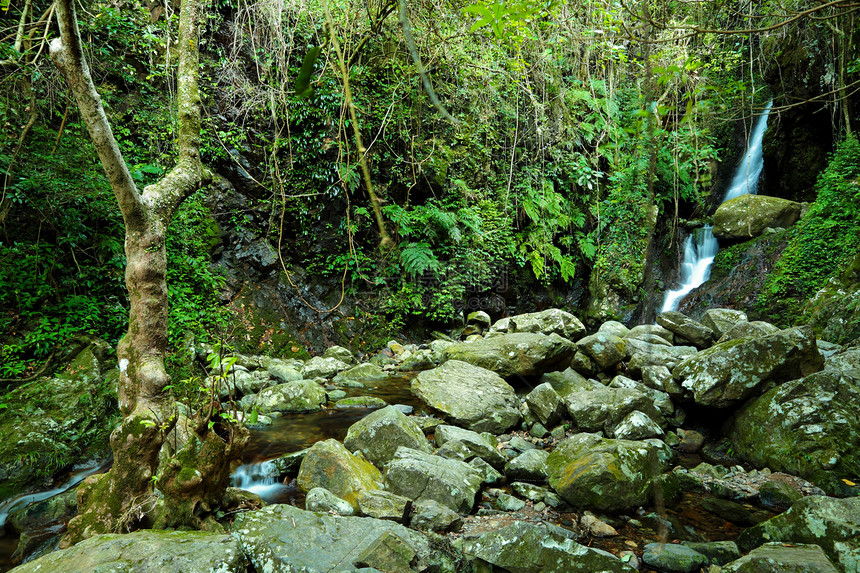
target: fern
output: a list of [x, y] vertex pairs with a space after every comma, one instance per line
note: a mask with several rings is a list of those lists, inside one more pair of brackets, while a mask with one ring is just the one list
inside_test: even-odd
[[400, 257], [403, 268], [406, 273], [412, 275], [421, 275], [428, 271], [435, 272], [439, 271], [441, 267], [441, 263], [427, 243], [419, 242], [421, 243], [409, 243], [406, 247], [402, 249]]

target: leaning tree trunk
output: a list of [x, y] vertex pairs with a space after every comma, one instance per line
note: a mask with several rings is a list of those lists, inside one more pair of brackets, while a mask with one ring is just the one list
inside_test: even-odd
[[166, 233], [171, 217], [184, 199], [212, 178], [201, 162], [199, 152], [201, 116], [197, 79], [198, 58], [197, 31], [198, 0], [183, 0], [180, 14], [178, 92], [179, 157], [176, 165], [160, 182], [139, 192], [117, 145], [82, 52], [73, 0], [57, 0], [57, 14], [61, 35], [51, 43], [51, 58], [69, 83], [121, 209], [125, 225], [126, 281], [130, 302], [129, 329], [117, 347], [120, 375], [117, 394], [123, 419], [110, 437], [115, 461], [109, 473], [90, 478], [78, 490], [79, 515], [69, 524], [69, 533], [63, 542], [66, 546], [95, 534], [145, 526], [205, 526], [211, 522], [210, 513], [220, 502], [229, 479], [226, 468], [247, 440], [247, 432], [228, 423], [211, 424], [211, 413], [190, 423], [190, 438], [184, 447], [159, 468], [159, 455], [166, 436], [176, 424], [177, 413], [164, 361], [167, 350], [168, 298], [166, 280]]

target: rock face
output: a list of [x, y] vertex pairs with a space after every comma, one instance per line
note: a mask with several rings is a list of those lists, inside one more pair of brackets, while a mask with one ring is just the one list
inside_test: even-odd
[[[467, 428], [479, 432], [486, 431], [498, 434], [509, 429], [520, 422], [519, 402], [512, 387], [498, 375], [481, 367], [457, 360], [450, 360], [436, 368], [420, 373], [412, 382], [411, 387], [414, 394], [429, 406], [443, 413], [454, 422]], [[542, 336], [526, 334], [525, 336]]]
[[799, 219], [802, 207], [800, 203], [775, 197], [748, 194], [727, 201], [720, 205], [714, 215], [714, 221], [713, 232], [716, 237], [722, 239], [747, 239], [759, 236], [767, 228], [786, 228], [792, 225]]
[[516, 522], [508, 526], [463, 541], [462, 547], [465, 554], [481, 563], [488, 563], [496, 568], [513, 573], [564, 573], [576, 571], [589, 572], [624, 572], [633, 571], [616, 557], [607, 552], [587, 547], [576, 542], [572, 532], [559, 527], [545, 524], [540, 525], [523, 522]]
[[357, 495], [362, 490], [380, 488], [382, 477], [380, 471], [370, 463], [352, 454], [339, 442], [333, 439], [315, 443], [308, 451], [301, 464], [297, 478], [298, 485], [303, 491], [307, 492], [317, 487], [323, 488], [357, 507]]
[[455, 511], [462, 513], [469, 513], [474, 505], [476, 495], [482, 484], [483, 478], [477, 470], [468, 464], [457, 460], [447, 459], [402, 447], [397, 450], [394, 458], [386, 467], [385, 481], [389, 491], [416, 501], [433, 500]]
[[[391, 521], [369, 518], [319, 515], [287, 505], [272, 505], [261, 510], [239, 514], [234, 523], [232, 535], [250, 558], [255, 570], [270, 573], [281, 573], [335, 571], [349, 571], [368, 566], [384, 571], [422, 571], [429, 568], [442, 572], [454, 571], [454, 567], [441, 552], [432, 549], [428, 540], [424, 535]], [[385, 548], [392, 536], [399, 540], [394, 542], [409, 559], [394, 559], [395, 569], [385, 565], [392, 556]]]
[[15, 573], [96, 571], [107, 573], [131, 571], [138, 573], [168, 573], [205, 572], [242, 573], [246, 571], [245, 560], [237, 542], [228, 535], [194, 531], [166, 531], [145, 530], [127, 534], [113, 534], [97, 535], [67, 549], [51, 553], [14, 569]]
[[728, 434], [738, 454], [744, 459], [758, 466], [764, 466], [807, 478], [826, 489], [828, 483], [855, 476], [860, 461], [860, 370], [838, 371], [825, 370], [802, 379], [789, 382], [773, 389], [742, 407], [730, 423]]
[[494, 323], [490, 330], [494, 332], [519, 333], [539, 333], [548, 335], [554, 333], [567, 339], [575, 341], [582, 337], [586, 331], [584, 326], [574, 315], [559, 309], [548, 309], [540, 312], [522, 314], [504, 318]]
[[819, 545], [833, 561], [839, 563], [848, 571], [857, 571], [860, 564], [860, 497], [838, 499], [821, 496], [808, 496], [793, 504], [788, 511], [742, 532], [737, 543], [743, 552], [768, 542], [802, 543]]
[[393, 458], [395, 452], [399, 446], [403, 446], [428, 453], [432, 453], [432, 448], [417, 424], [392, 405], [371, 413], [351, 426], [344, 441], [344, 446], [350, 451], [360, 450], [369, 461], [377, 466], [381, 467]]
[[620, 511], [647, 503], [653, 482], [664, 471], [666, 460], [671, 456], [667, 446], [658, 440], [641, 442], [624, 440], [606, 439], [594, 434], [577, 434], [561, 442], [547, 459], [549, 483], [561, 497], [574, 506], [585, 507], [607, 511]]
[[313, 412], [321, 409], [326, 401], [326, 395], [324, 389], [312, 380], [301, 380], [293, 382], [280, 384], [264, 389], [258, 394], [256, 402], [257, 408], [262, 413], [277, 412]]
[[786, 329], [764, 337], [739, 339], [719, 344], [700, 352], [681, 363], [672, 371], [675, 379], [681, 381], [683, 388], [692, 391], [696, 404], [717, 407], [727, 407], [738, 403], [754, 395], [764, 383], [769, 381], [780, 382], [799, 378], [819, 370], [823, 364], [823, 359], [819, 353], [811, 327], [806, 326]]
[[545, 335], [536, 333], [523, 333], [517, 332], [450, 346], [444, 351], [445, 359], [461, 361], [490, 370], [505, 378], [516, 376], [532, 376], [556, 369], [562, 369], [568, 365], [576, 350], [574, 343], [556, 334]]

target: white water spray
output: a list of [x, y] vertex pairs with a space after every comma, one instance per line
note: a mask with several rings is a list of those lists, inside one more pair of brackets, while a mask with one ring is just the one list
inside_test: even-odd
[[280, 482], [277, 468], [271, 460], [263, 462], [243, 465], [236, 469], [231, 476], [233, 485], [238, 488], [257, 494], [264, 500], [268, 502], [274, 501], [280, 493], [289, 488]]
[[[710, 224], [688, 236], [684, 243], [684, 253], [681, 271], [681, 284], [678, 289], [667, 292], [661, 312], [676, 310], [680, 302], [685, 296], [708, 280], [713, 262], [718, 249], [718, 243], [712, 232]], [[746, 151], [736, 171], [722, 202], [747, 194], [756, 194], [763, 166], [762, 140], [767, 127], [767, 119], [773, 103], [771, 99], [757, 119], [752, 130]]]

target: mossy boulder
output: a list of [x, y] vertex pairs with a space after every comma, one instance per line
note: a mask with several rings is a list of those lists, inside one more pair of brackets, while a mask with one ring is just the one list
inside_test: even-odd
[[388, 406], [372, 413], [350, 426], [343, 445], [351, 451], [361, 451], [368, 460], [380, 468], [392, 459], [398, 447], [403, 446], [428, 453], [432, 453], [432, 448], [419, 426], [394, 406]]
[[400, 447], [392, 460], [385, 468], [385, 479], [387, 490], [415, 501], [431, 499], [455, 511], [462, 513], [469, 513], [474, 505], [476, 496], [482, 484], [483, 477], [475, 468], [464, 462], [444, 458], [416, 450]]
[[818, 545], [802, 544], [767, 543], [744, 556], [728, 564], [721, 569], [722, 573], [790, 573], [799, 571], [811, 573], [838, 573], [838, 571]]
[[718, 344], [700, 352], [675, 367], [673, 375], [687, 390], [691, 391], [697, 404], [715, 407], [729, 407], [758, 394], [767, 382], [779, 383], [803, 377], [820, 369], [823, 364], [823, 358], [818, 351], [812, 327], [804, 326], [782, 330], [767, 336], [755, 338], [744, 338]]
[[832, 491], [841, 479], [856, 479], [860, 470], [860, 419], [857, 415], [860, 410], [860, 370], [837, 371], [825, 370], [801, 379], [788, 382], [771, 390], [743, 406], [727, 425], [728, 434], [738, 455], [743, 459], [759, 467], [765, 466], [813, 480], [818, 486]]
[[667, 311], [659, 314], [656, 319], [657, 323], [673, 333], [677, 342], [682, 343], [688, 342], [699, 348], [708, 348], [714, 341], [714, 331], [703, 324], [688, 317], [682, 313], [675, 311]]
[[516, 376], [532, 376], [567, 367], [576, 350], [574, 343], [556, 334], [523, 333], [519, 332], [477, 340], [469, 343], [454, 344], [444, 350], [445, 359], [464, 362], [490, 370], [505, 378]]
[[478, 432], [486, 431], [497, 434], [504, 432], [519, 423], [521, 417], [518, 409], [519, 401], [512, 387], [494, 372], [466, 362], [451, 359], [434, 369], [420, 373], [411, 383], [412, 392], [427, 405], [439, 411], [455, 423]]
[[166, 531], [145, 530], [132, 533], [96, 535], [69, 548], [51, 553], [13, 569], [17, 573], [31, 573], [47, 571], [62, 572], [98, 571], [108, 573], [130, 571], [137, 573], [184, 573], [194, 571], [216, 571], [226, 573], [242, 573], [246, 571], [245, 558], [237, 542], [228, 535], [196, 531]]
[[435, 428], [434, 435], [435, 442], [439, 448], [437, 455], [454, 458], [456, 456], [450, 454], [455, 452], [462, 453], [455, 458], [467, 462], [478, 457], [497, 469], [503, 468], [506, 462], [506, 458], [498, 449], [498, 441], [494, 436], [487, 434], [482, 434], [455, 426], [441, 425]]
[[327, 398], [325, 391], [320, 385], [311, 380], [301, 380], [293, 382], [280, 384], [263, 389], [256, 397], [256, 406], [260, 413], [279, 412], [288, 412], [292, 413], [317, 411], [321, 409], [326, 402]]
[[547, 523], [537, 524], [519, 522], [475, 536], [466, 538], [461, 543], [463, 552], [476, 563], [476, 570], [502, 570], [514, 573], [530, 573], [539, 571], [543, 573], [594, 572], [618, 573], [635, 571], [609, 552], [580, 545], [571, 531]]
[[626, 344], [624, 339], [612, 334], [604, 332], [599, 332], [582, 338], [577, 344], [578, 349], [586, 353], [600, 370], [607, 371], [613, 368], [625, 358]]
[[622, 420], [633, 411], [639, 411], [648, 415], [651, 419], [660, 423], [665, 423], [664, 417], [655, 406], [652, 398], [637, 389], [600, 387], [593, 390], [573, 392], [567, 395], [565, 402], [567, 410], [577, 429], [583, 432], [599, 432], [604, 431], [611, 434]]
[[805, 315], [816, 330], [826, 340], [840, 344], [849, 344], [860, 339], [860, 254], [857, 254], [842, 271], [839, 277], [833, 277], [823, 286], [807, 304]]
[[492, 325], [490, 330], [494, 332], [517, 333], [539, 333], [547, 335], [555, 333], [569, 340], [575, 341], [582, 337], [587, 330], [579, 319], [570, 313], [559, 309], [548, 309], [540, 312], [521, 314], [501, 319]]
[[558, 494], [571, 505], [605, 511], [622, 511], [648, 503], [653, 485], [660, 477], [671, 457], [671, 450], [660, 440], [633, 441], [603, 438], [596, 434], [580, 433], [562, 441], [550, 455], [547, 460], [549, 483]]
[[766, 228], [787, 228], [794, 224], [800, 217], [802, 205], [796, 202], [780, 198], [767, 196], [748, 194], [726, 201], [720, 205], [714, 215], [713, 233], [717, 238], [731, 240], [752, 238], [761, 235]]
[[368, 489], [380, 489], [382, 481], [382, 476], [379, 470], [369, 462], [351, 453], [338, 440], [331, 439], [315, 443], [306, 453], [299, 470], [296, 483], [303, 491], [307, 492], [316, 487], [322, 487], [357, 507], [357, 496], [360, 491]]
[[712, 308], [705, 311], [700, 321], [705, 326], [712, 330], [716, 338], [720, 337], [737, 324], [747, 322], [748, 318], [746, 313], [740, 310], [725, 308]]
[[794, 503], [788, 511], [759, 524], [742, 532], [738, 539], [740, 549], [745, 552], [769, 542], [814, 544], [820, 546], [832, 561], [840, 564], [847, 571], [857, 571], [860, 564], [860, 497], [841, 499], [822, 496], [808, 496]]

